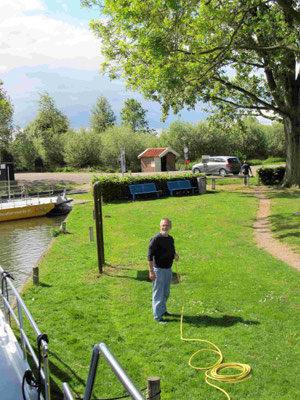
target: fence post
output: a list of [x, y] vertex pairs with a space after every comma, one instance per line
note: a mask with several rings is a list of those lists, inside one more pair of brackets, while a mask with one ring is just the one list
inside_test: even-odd
[[39, 285], [39, 267], [37, 266], [38, 267], [33, 267], [33, 284], [38, 285]]
[[90, 237], [90, 241], [94, 241], [94, 236], [93, 227], [89, 227]]
[[[161, 392], [160, 385], [160, 378], [158, 377], [148, 377], [147, 380], [147, 388], [148, 398], [151, 398], [151, 400], [160, 400], [160, 390]], [[155, 397], [152, 397], [153, 396]]]
[[215, 190], [215, 178], [212, 178], [211, 182], [212, 184], [212, 190]]
[[65, 233], [66, 233], [66, 222], [64, 222], [66, 221], [62, 222], [62, 232]]
[[100, 182], [98, 182], [94, 184], [93, 189], [94, 201], [95, 219], [96, 233], [97, 249], [98, 263], [99, 273], [102, 274], [103, 270], [103, 265], [105, 260], [104, 255], [104, 246], [103, 231], [102, 208], [102, 204], [101, 187]]

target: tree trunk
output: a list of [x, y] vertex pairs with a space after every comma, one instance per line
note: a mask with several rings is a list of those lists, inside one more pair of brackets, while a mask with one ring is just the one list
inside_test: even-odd
[[300, 115], [292, 118], [284, 118], [284, 125], [286, 141], [286, 169], [284, 178], [281, 185], [285, 187], [289, 187], [293, 186], [300, 187]]

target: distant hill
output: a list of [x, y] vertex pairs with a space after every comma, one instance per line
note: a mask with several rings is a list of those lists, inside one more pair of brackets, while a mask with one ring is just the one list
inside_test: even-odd
[[[117, 118], [118, 123], [120, 120], [119, 116], [125, 100], [130, 97], [137, 99], [148, 112], [146, 116], [150, 127], [154, 129], [159, 129], [168, 127], [170, 123], [179, 117], [172, 114], [165, 123], [160, 122], [161, 114], [159, 103], [145, 101], [140, 94], [131, 92], [125, 89], [125, 84], [121, 81], [110, 81], [108, 77], [101, 75], [96, 71], [62, 68], [50, 68], [46, 65], [32, 67], [22, 67], [13, 69], [6, 73], [2, 73], [0, 78], [4, 83], [4, 87], [10, 97], [15, 109], [14, 116], [14, 123], [22, 128], [28, 124], [28, 122], [34, 119], [38, 112], [38, 107], [39, 93], [47, 91], [51, 97], [55, 100], [56, 106], [69, 118], [71, 127], [76, 128], [85, 127], [89, 125], [90, 110], [95, 105], [97, 98], [101, 95], [107, 97]], [[196, 122], [207, 117], [200, 107], [197, 111], [191, 111], [183, 110], [180, 114], [183, 121]]]

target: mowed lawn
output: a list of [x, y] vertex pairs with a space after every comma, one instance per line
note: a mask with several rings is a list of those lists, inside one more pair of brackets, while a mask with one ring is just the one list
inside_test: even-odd
[[[150, 238], [159, 231], [159, 223], [162, 217], [169, 217], [173, 223], [172, 233], [180, 259], [176, 266], [181, 275], [185, 301], [183, 332], [184, 338], [197, 338], [212, 341], [222, 350], [225, 361], [249, 364], [254, 372], [250, 380], [236, 384], [220, 384], [230, 395], [231, 399], [283, 400], [300, 398], [299, 373], [299, 272], [255, 246], [252, 227], [256, 216], [258, 203], [254, 195], [232, 190], [211, 192], [201, 196], [186, 196], [154, 200], [144, 200], [103, 205], [103, 214], [106, 264], [102, 277], [98, 273], [95, 242], [89, 242], [89, 227], [94, 224], [92, 216], [93, 202], [75, 206], [67, 221], [68, 234], [59, 235], [40, 267], [40, 286], [36, 288], [29, 284], [23, 296], [41, 330], [49, 335], [50, 365], [52, 378], [53, 399], [62, 399], [61, 395], [54, 392], [61, 390], [62, 382], [68, 382], [75, 397], [83, 397], [93, 345], [103, 341], [113, 352], [140, 389], [146, 386], [147, 376], [160, 376], [163, 400], [225, 399], [224, 394], [207, 385], [203, 372], [188, 367], [189, 356], [206, 345], [180, 341], [180, 317], [182, 305], [182, 294], [176, 279], [171, 289], [171, 295], [168, 305], [169, 311], [176, 314], [166, 326], [153, 321], [151, 302], [152, 285], [148, 279], [147, 250]], [[109, 398], [125, 394], [124, 390], [102, 358], [97, 373], [94, 395], [96, 399]], [[216, 355], [200, 353], [193, 363], [203, 367], [218, 360]], [[174, 279], [177, 268], [173, 265]]]

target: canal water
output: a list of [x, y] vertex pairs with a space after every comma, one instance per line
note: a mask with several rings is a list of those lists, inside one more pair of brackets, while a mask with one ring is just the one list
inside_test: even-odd
[[48, 246], [52, 238], [51, 231], [52, 229], [60, 226], [66, 215], [62, 215], [64, 216], [31, 218], [5, 222], [0, 222], [0, 264], [3, 269], [11, 274], [14, 278], [13, 284], [16, 288], [20, 288], [24, 282], [28, 279], [34, 266]]

